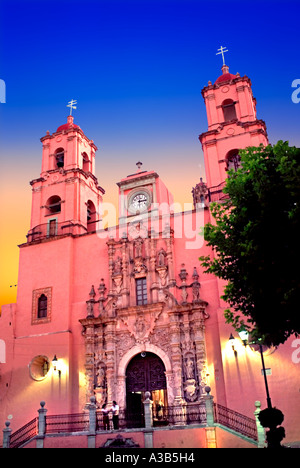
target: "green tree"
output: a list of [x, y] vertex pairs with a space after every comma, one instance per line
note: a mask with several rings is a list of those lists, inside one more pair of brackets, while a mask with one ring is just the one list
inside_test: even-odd
[[280, 345], [291, 335], [300, 333], [300, 312], [299, 308], [300, 276], [300, 258], [299, 254], [300, 234], [300, 148], [290, 147], [287, 142], [279, 141], [275, 146], [250, 147], [240, 151], [241, 165], [237, 171], [230, 170], [224, 191], [229, 196], [225, 201], [211, 204], [211, 211], [215, 222], [206, 224], [204, 231], [205, 240], [213, 248], [214, 256], [199, 257], [202, 264], [208, 272], [227, 281], [222, 298], [227, 302], [230, 308], [225, 311], [226, 322], [232, 324], [237, 331], [244, 327], [256, 338], [263, 338], [266, 344]]

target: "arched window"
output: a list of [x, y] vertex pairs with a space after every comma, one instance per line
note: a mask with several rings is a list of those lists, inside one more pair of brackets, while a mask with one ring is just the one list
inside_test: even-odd
[[90, 163], [87, 153], [83, 152], [85, 153], [82, 153], [82, 156], [83, 160], [82, 162], [83, 166], [82, 164], [83, 171], [88, 172], [90, 171]]
[[240, 167], [241, 163], [239, 152], [239, 150], [237, 149], [233, 149], [227, 153], [225, 160], [226, 160], [226, 171], [231, 170], [229, 169], [234, 169], [234, 171], [238, 171], [236, 170]]
[[90, 200], [87, 203], [87, 228], [88, 232], [92, 232], [96, 230], [96, 211], [94, 203]]
[[226, 122], [237, 119], [237, 118], [234, 100], [230, 99], [225, 99], [227, 100], [223, 101], [222, 105], [224, 120]]
[[48, 212], [47, 214], [53, 214], [60, 213], [61, 211], [61, 199], [59, 196], [55, 195], [51, 197], [50, 197], [47, 202], [46, 205]]
[[64, 149], [62, 148], [58, 148], [55, 152], [56, 163], [56, 167], [59, 168], [60, 168], [64, 167]]
[[43, 294], [39, 297], [38, 302], [38, 309], [37, 318], [39, 319], [48, 317], [47, 316], [47, 301], [48, 303], [47, 296], [44, 294]]
[[46, 323], [51, 321], [52, 296], [52, 287], [44, 288], [33, 290], [32, 301], [32, 319], [31, 321], [32, 325], [37, 324]]

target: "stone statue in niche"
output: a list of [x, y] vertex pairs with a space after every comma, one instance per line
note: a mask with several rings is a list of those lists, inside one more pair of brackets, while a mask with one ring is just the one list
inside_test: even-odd
[[96, 374], [96, 387], [100, 388], [100, 387], [104, 388], [105, 386], [105, 371], [103, 367], [98, 367]]
[[186, 378], [189, 379], [194, 379], [194, 360], [190, 357], [188, 357], [185, 362], [185, 368]]
[[101, 406], [106, 400], [106, 375], [104, 365], [105, 364], [101, 363], [97, 366], [95, 378], [95, 386], [94, 391], [98, 405]]
[[165, 265], [165, 261], [166, 253], [164, 249], [162, 248], [161, 248], [158, 253], [157, 258], [157, 263], [158, 267], [164, 267]]
[[114, 262], [114, 270], [113, 272], [116, 276], [116, 274], [120, 274], [122, 271], [122, 260], [120, 256], [118, 256]]
[[187, 356], [184, 361], [184, 378], [185, 376], [184, 383], [184, 389], [185, 397], [187, 401], [192, 402], [196, 400], [198, 395], [198, 391], [197, 384], [195, 376], [195, 363], [194, 359], [191, 355], [187, 355]]
[[201, 286], [198, 280], [199, 278], [196, 267], [194, 267], [194, 271], [192, 276], [193, 280], [192, 286], [193, 302], [194, 303], [198, 303], [200, 300], [200, 286]]
[[162, 248], [158, 251], [157, 255], [157, 259], [156, 263], [157, 265], [156, 270], [159, 276], [159, 281], [161, 289], [162, 288], [166, 286], [167, 282], [167, 274], [168, 268], [165, 264], [165, 260], [166, 254], [165, 250]]
[[134, 254], [135, 258], [142, 257], [142, 253], [143, 241], [141, 238], [137, 238], [134, 243]]

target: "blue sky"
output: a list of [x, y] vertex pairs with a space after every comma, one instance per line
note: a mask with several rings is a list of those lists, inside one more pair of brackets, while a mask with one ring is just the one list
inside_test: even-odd
[[22, 175], [34, 179], [40, 172], [41, 146], [39, 139], [48, 130], [53, 133], [58, 126], [65, 122], [68, 112], [66, 105], [71, 98], [78, 100], [78, 108], [74, 113], [75, 120], [100, 149], [97, 155], [97, 174], [101, 185], [109, 187], [135, 169], [135, 162], [141, 158], [145, 169], [158, 170], [168, 186], [177, 185], [180, 174], [189, 184], [186, 193], [190, 193], [190, 187], [204, 171], [201, 148], [197, 135], [206, 130], [207, 122], [201, 90], [209, 80], [214, 81], [221, 72], [221, 57], [215, 55], [220, 45], [227, 46], [226, 62], [232, 73], [246, 74], [251, 78], [254, 94], [258, 102], [258, 117], [266, 121], [271, 143], [280, 139], [289, 140], [291, 144], [300, 145], [299, 128], [300, 105], [291, 102], [291, 82], [300, 76], [299, 43], [299, 2], [281, 1], [243, 1], [149, 0], [59, 0], [0, 0], [1, 13], [0, 78], [5, 80], [7, 89], [7, 104], [0, 104], [0, 163], [3, 170], [17, 163]]

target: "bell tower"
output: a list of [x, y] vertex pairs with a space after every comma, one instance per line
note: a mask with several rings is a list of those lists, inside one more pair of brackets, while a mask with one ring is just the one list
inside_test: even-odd
[[41, 139], [43, 147], [41, 176], [31, 181], [32, 191], [32, 205], [30, 230], [27, 237], [29, 242], [49, 237], [54, 237], [66, 234], [83, 234], [95, 231], [100, 223], [100, 205], [102, 201], [102, 196], [105, 192], [98, 184], [95, 174], [95, 154], [97, 148], [93, 141], [88, 138], [78, 125], [74, 124], [74, 117], [69, 115], [66, 123], [58, 127], [52, 135], [49, 131]]
[[233, 168], [237, 169], [239, 162], [239, 150], [251, 146], [268, 145], [268, 140], [265, 121], [257, 119], [256, 106], [256, 99], [253, 97], [250, 79], [246, 76], [241, 77], [238, 72], [236, 75], [229, 73], [229, 68], [224, 62], [224, 55], [223, 58], [222, 75], [218, 77], [214, 84], [210, 81], [207, 86], [202, 89], [202, 95], [205, 101], [208, 124], [208, 130], [200, 135], [199, 138], [203, 148], [207, 183], [208, 188], [216, 187], [223, 183], [227, 176], [228, 169]]

